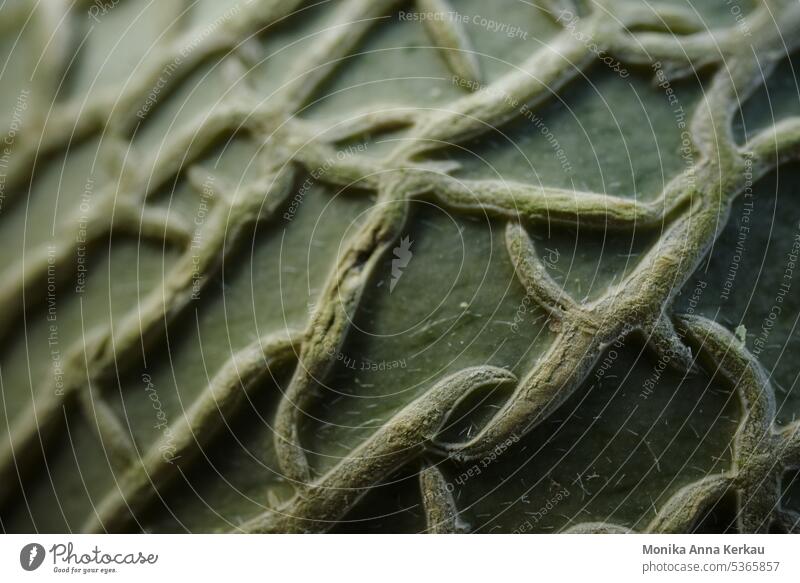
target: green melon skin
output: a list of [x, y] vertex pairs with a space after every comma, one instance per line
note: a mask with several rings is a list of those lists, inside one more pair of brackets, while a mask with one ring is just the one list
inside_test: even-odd
[[800, 527], [800, 390], [797, 385], [800, 230], [800, 96], [796, 77], [800, 14], [795, 0], [722, 2], [613, 0], [494, 0], [334, 0], [60, 1], [43, 6], [20, 0], [0, 7], [0, 306], [0, 526], [4, 532], [344, 532], [419, 533], [796, 532]]

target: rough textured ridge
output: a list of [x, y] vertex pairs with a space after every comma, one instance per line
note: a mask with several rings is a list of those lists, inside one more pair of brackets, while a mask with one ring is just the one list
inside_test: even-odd
[[[670, 351], [672, 364], [688, 370], [698, 353], [707, 370], [723, 372], [747, 411], [737, 432], [731, 471], [692, 483], [675, 494], [646, 529], [651, 532], [689, 532], [701, 514], [728, 492], [736, 492], [739, 530], [762, 533], [775, 525], [790, 532], [798, 530], [798, 516], [780, 506], [781, 474], [800, 465], [800, 423], [781, 428], [775, 422], [774, 392], [757, 360], [726, 329], [701, 318], [672, 315], [672, 301], [725, 227], [733, 201], [744, 189], [747, 163], [752, 160], [754, 180], [800, 155], [800, 118], [783, 120], [738, 147], [732, 136], [732, 118], [745, 96], [761, 83], [765, 72], [800, 41], [800, 6], [793, 0], [766, 0], [746, 19], [754, 44], [742, 43], [739, 29], [700, 31], [692, 15], [674, 8], [645, 8], [631, 0], [599, 0], [583, 3], [548, 1], [555, 18], [566, 8], [581, 13], [576, 30], [565, 30], [505, 77], [466, 94], [443, 110], [370, 110], [337, 131], [325, 131], [295, 117], [344, 57], [352, 53], [374, 24], [401, 4], [395, 0], [341, 0], [324, 31], [294, 65], [292, 80], [266, 102], [243, 82], [235, 83], [224, 106], [189, 130], [175, 133], [150, 163], [123, 164], [136, 120], [134, 114], [166, 65], [191, 41], [193, 48], [169, 79], [175, 85], [211, 55], [234, 51], [229, 74], [238, 81], [247, 59], [241, 41], [294, 11], [302, 2], [291, 0], [253, 0], [234, 18], [199, 42], [179, 36], [152, 58], [152, 66], [114, 100], [99, 94], [88, 103], [58, 104], [41, 135], [29, 126], [26, 141], [18, 140], [8, 183], [23, 183], [40, 152], [56, 150], [77, 137], [102, 133], [109, 141], [107, 166], [123, 168], [97, 195], [88, 227], [93, 244], [122, 229], [177, 246], [184, 254], [159, 286], [124, 320], [88, 339], [65, 363], [63, 393], [43, 385], [34, 404], [13, 423], [10, 440], [0, 448], [0, 473], [27, 481], [38, 469], [44, 442], [58, 434], [66, 407], [78, 407], [96, 431], [122, 477], [85, 524], [86, 531], [119, 531], [129, 526], [130, 512], [145, 508], [158, 496], [154, 487], [173, 480], [175, 469], [156, 444], [139, 453], [102, 393], [188, 307], [198, 266], [205, 286], [248, 225], [272, 218], [290, 197], [298, 169], [314, 170], [331, 157], [338, 161], [319, 179], [336, 185], [357, 184], [378, 194], [368, 216], [344, 246], [320, 296], [307, 328], [290, 338], [267, 335], [233, 357], [215, 376], [186, 417], [171, 424], [178, 454], [189, 460], [214, 437], [220, 418], [234, 413], [244, 394], [274, 367], [295, 365], [275, 416], [275, 443], [281, 470], [293, 485], [295, 496], [236, 527], [240, 532], [315, 532], [329, 530], [379, 481], [403, 466], [421, 463], [420, 486], [429, 532], [454, 532], [464, 529], [440, 471], [422, 460], [430, 451], [464, 460], [480, 458], [511, 437], [525, 435], [542, 422], [583, 383], [608, 345], [629, 334], [640, 334], [658, 354]], [[313, 476], [299, 430], [299, 418], [332, 368], [332, 355], [342, 348], [375, 267], [402, 234], [412, 200], [431, 198], [454, 213], [486, 213], [507, 221], [506, 247], [527, 294], [547, 311], [556, 337], [551, 347], [520, 379], [493, 366], [465, 369], [435, 384], [323, 476]], [[660, 62], [673, 78], [704, 68], [713, 69], [713, 80], [690, 125], [696, 163], [669, 183], [658, 199], [644, 203], [619, 196], [489, 180], [457, 180], [450, 166], [426, 159], [432, 152], [481, 134], [519, 115], [519, 103], [535, 109], [596, 61], [596, 53], [582, 37], [628, 66]], [[525, 227], [541, 221], [612, 229], [663, 228], [660, 239], [628, 275], [601, 298], [584, 302], [572, 297], [548, 276]], [[202, 229], [201, 249], [189, 251], [189, 227], [143, 203], [158, 187], [183, 171], [199, 191], [210, 173], [195, 163], [208, 147], [232, 132], [246, 132], [261, 143], [259, 181], [237, 189], [216, 179], [213, 209]], [[440, 443], [437, 433], [450, 412], [470, 391], [506, 383], [516, 384], [510, 398], [477, 436], [461, 444]], [[41, 303], [49, 256], [46, 248], [32, 253], [0, 277], [0, 304], [30, 309]], [[439, 20], [429, 30], [455, 74], [476, 82], [481, 78], [463, 30]], [[408, 134], [392, 152], [379, 160], [355, 153], [334, 155], [341, 140], [390, 128], [405, 128]], [[573, 526], [572, 532], [624, 532], [620, 525], [595, 523]], [[7, 336], [21, 315], [11, 309], [0, 312], [0, 336]], [[76, 238], [70, 233], [54, 244], [58, 258], [72, 255]], [[0, 482], [0, 504], [8, 504], [17, 487], [17, 479]], [[446, 10], [446, 1], [419, 0], [420, 10]], [[55, 55], [47, 65], [56, 70], [65, 65]], [[137, 174], [137, 168], [153, 168], [152, 175]]]

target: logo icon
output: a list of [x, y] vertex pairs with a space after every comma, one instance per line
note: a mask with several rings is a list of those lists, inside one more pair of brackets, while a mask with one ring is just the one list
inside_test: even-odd
[[394, 260], [392, 259], [391, 269], [390, 294], [394, 289], [399, 280], [403, 276], [403, 271], [408, 265], [413, 256], [411, 249], [412, 242], [407, 235], [406, 237], [402, 238], [399, 245], [393, 249]]
[[23, 569], [27, 571], [33, 571], [40, 567], [45, 558], [45, 550], [43, 546], [37, 543], [29, 543], [23, 547], [20, 553], [20, 563]]

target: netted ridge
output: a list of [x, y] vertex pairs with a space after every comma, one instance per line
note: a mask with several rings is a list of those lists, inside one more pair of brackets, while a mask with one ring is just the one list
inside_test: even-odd
[[[648, 532], [686, 532], [727, 491], [737, 492], [738, 528], [743, 532], [763, 532], [775, 525], [794, 532], [799, 517], [780, 506], [781, 475], [800, 464], [800, 422], [782, 428], [775, 424], [774, 392], [758, 362], [728, 331], [707, 320], [673, 314], [672, 303], [727, 223], [733, 201], [745, 188], [746, 173], [754, 181], [800, 155], [800, 118], [791, 118], [769, 127], [739, 147], [732, 136], [732, 120], [744, 99], [800, 40], [800, 7], [795, 0], [765, 0], [745, 21], [752, 36], [742, 43], [741, 26], [707, 32], [683, 9], [645, 7], [632, 0], [596, 0], [578, 8], [567, 0], [545, 2], [560, 23], [565, 9], [581, 17], [513, 71], [484, 86], [463, 30], [450, 19], [427, 22], [454, 73], [471, 81], [472, 92], [439, 109], [371, 108], [332, 128], [296, 117], [334, 70], [343, 63], [381, 18], [401, 6], [398, 0], [341, 0], [333, 11], [324, 32], [315, 36], [287, 76], [288, 81], [267, 100], [241, 80], [253, 57], [244, 41], [302, 6], [291, 0], [254, 0], [200, 41], [190, 35], [169, 41], [119, 97], [92, 96], [88, 102], [54, 105], [43, 133], [28, 126], [25, 140], [17, 140], [9, 182], [23, 184], [42, 151], [59, 149], [77, 137], [104, 134], [108, 182], [96, 194], [89, 230], [94, 242], [122, 229], [177, 246], [184, 253], [164, 279], [126, 318], [83, 342], [64, 363], [64, 391], [43, 385], [34, 404], [15, 421], [0, 453], [1, 474], [31, 479], [42, 457], [42, 442], [55, 437], [67, 406], [77, 406], [98, 434], [118, 474], [117, 483], [85, 523], [86, 531], [115, 531], [129, 529], [132, 515], [152, 504], [160, 488], [181, 475], [163, 455], [160, 442], [141, 452], [101, 394], [189, 307], [193, 292], [210, 281], [235, 243], [255, 222], [272, 220], [292, 197], [296, 174], [335, 161], [318, 179], [337, 186], [355, 185], [377, 194], [367, 217], [344, 246], [318, 298], [308, 326], [291, 334], [268, 334], [230, 358], [182, 418], [171, 423], [172, 444], [187, 464], [215, 435], [222, 416], [230, 416], [272, 368], [295, 367], [272, 423], [280, 469], [294, 487], [295, 495], [234, 528], [246, 532], [316, 532], [331, 529], [375, 485], [400, 468], [423, 460], [423, 454], [478, 459], [511, 437], [525, 435], [547, 418], [581, 386], [607, 347], [626, 335], [639, 334], [674, 366], [688, 370], [699, 355], [708, 371], [721, 371], [740, 396], [745, 412], [735, 439], [733, 468], [682, 488], [659, 512]], [[313, 476], [299, 430], [300, 419], [332, 368], [332, 355], [342, 349], [365, 290], [382, 257], [396, 245], [409, 216], [411, 201], [429, 199], [455, 213], [485, 213], [506, 221], [506, 248], [526, 293], [546, 311], [556, 335], [551, 346], [521, 378], [493, 366], [472, 367], [443, 378], [322, 476]], [[713, 68], [712, 80], [690, 121], [695, 164], [671, 180], [654, 201], [497, 180], [464, 180], [453, 177], [454, 165], [434, 160], [435, 152], [479, 135], [520, 115], [520, 103], [534, 110], [597, 61], [598, 49], [629, 66], [659, 63], [672, 79]], [[542, 222], [593, 228], [660, 229], [658, 240], [624, 279], [593, 301], [577, 301], [548, 275], [525, 226]], [[189, 42], [193, 46], [168, 81], [176, 85], [213, 55], [230, 53], [224, 65], [232, 87], [221, 106], [188, 128], [171, 134], [153, 161], [131, 164], [131, 138], [149, 91]], [[233, 132], [247, 134], [260, 145], [258, 180], [240, 186], [213, 179], [214, 205], [202, 228], [201, 247], [189, 250], [190, 226], [144, 201], [182, 171], [199, 192], [208, 187], [210, 171], [196, 163], [209, 147]], [[436, 436], [453, 408], [473, 391], [508, 383], [515, 387], [509, 399], [478, 435], [463, 444], [444, 443]], [[1, 278], [0, 303], [31, 309], [42, 302], [50, 250], [32, 251]], [[421, 496], [430, 532], [457, 532], [466, 529], [438, 468], [426, 465], [420, 475]], [[397, 147], [379, 160], [353, 151], [337, 156], [342, 141], [399, 127], [407, 131]], [[68, 234], [49, 245], [65, 261], [75, 253], [75, 234]], [[21, 314], [10, 309], [0, 314], [0, 336], [8, 336]], [[625, 528], [606, 523], [575, 526], [571, 531], [616, 532]], [[19, 485], [11, 480], [0, 483], [0, 503], [7, 503]], [[449, 11], [445, 0], [417, 0], [421, 10]]]

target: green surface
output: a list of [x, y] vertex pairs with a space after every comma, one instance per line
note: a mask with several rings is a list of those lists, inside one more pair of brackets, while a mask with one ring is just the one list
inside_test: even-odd
[[[434, 448], [387, 476], [333, 527], [340, 532], [417, 532], [426, 529], [417, 476], [421, 460], [439, 466], [468, 529], [479, 532], [557, 532], [583, 522], [605, 522], [642, 530], [675, 493], [697, 480], [732, 468], [732, 442], [743, 413], [732, 386], [709, 369], [659, 372], [657, 359], [640, 336], [632, 335], [601, 354], [599, 363], [566, 402], [489, 464], [445, 458]], [[383, 253], [365, 283], [357, 312], [328, 376], [300, 417], [299, 432], [314, 477], [322, 476], [437, 382], [468, 367], [491, 365], [523, 377], [552, 344], [557, 332], [542, 308], [529, 304], [506, 248], [506, 221], [500, 217], [460, 213], [430, 197], [414, 201], [399, 236], [411, 238], [413, 256], [390, 294], [393, 253]], [[290, 195], [271, 219], [249, 226], [228, 246], [220, 270], [181, 314], [170, 320], [145, 353], [137, 353], [92, 393], [101, 391], [140, 456], [162, 436], [142, 375], [149, 375], [169, 423], [182, 418], [231, 356], [267, 333], [304, 329], [343, 249], [368, 222], [375, 191], [315, 182], [304, 168], [296, 173]], [[625, 80], [596, 63], [534, 109], [536, 121], [518, 118], [426, 157], [460, 164], [452, 175], [461, 180], [504, 180], [650, 201], [686, 166], [674, 111], [648, 67], [634, 66]], [[52, 381], [53, 345], [47, 341], [54, 323], [62, 355], [93, 330], [117, 329], [169, 275], [183, 252], [178, 246], [113, 232], [93, 246], [84, 292], [75, 291], [75, 254], [59, 271], [54, 321], [48, 321], [47, 304], [33, 302], [1, 345], [0, 362], [2, 440], [42, 386]], [[164, 532], [229, 530], [296, 493], [274, 449], [276, 408], [291, 379], [291, 368], [263, 380], [195, 461], [179, 460], [180, 476], [122, 529]], [[744, 198], [734, 203], [729, 222], [674, 302], [676, 313], [690, 309], [733, 330], [744, 324], [749, 350], [772, 306], [800, 220], [798, 165], [788, 163], [755, 184], [751, 232], [728, 297], [719, 296], [735, 251]], [[421, 23], [401, 21], [396, 14], [376, 24], [297, 114], [325, 129], [358, 112], [389, 107], [444, 109], [464, 95]], [[147, 120], [129, 134], [129, 164], [144, 176], [178, 133], [225, 107], [238, 88], [225, 77], [225, 61], [257, 57], [245, 80], [265, 105], [280, 100], [289, 65], [311, 48], [336, 7], [325, 2], [256, 33], [242, 52], [211, 56], [159, 98]], [[35, 102], [73, 104], [108, 91], [123, 93], [155, 54], [186, 30], [203, 31], [226, 13], [222, 2], [199, 2], [181, 16], [185, 3], [124, 1], [95, 23], [78, 7], [68, 20], [73, 45], [84, 43], [66, 69], [63, 86], [48, 100], [35, 88]], [[112, 187], [122, 183], [109, 158], [112, 137], [97, 134], [38, 156], [31, 179], [9, 189], [0, 212], [0, 271], [12, 269], [33, 251], [74, 232], [88, 178]], [[79, 531], [121, 474], [88, 421], [72, 406], [38, 467], [0, 512], [3, 531]], [[645, 254], [660, 246], [670, 222], [652, 228], [606, 228], [538, 222], [527, 229], [554, 280], [579, 302], [597, 300], [634, 271]], [[230, 194], [242, 192], [260, 176], [264, 147], [244, 132], [230, 132], [151, 190], [144, 204], [193, 227], [208, 216], [186, 174], [196, 164], [213, 173]], [[522, 26], [528, 38], [511, 38], [472, 24], [465, 26], [486, 84], [512, 72], [561, 30], [545, 11], [515, 0], [487, 3], [470, 0], [453, 4], [456, 10]], [[759, 358], [774, 384], [779, 424], [793, 423], [800, 409], [797, 366], [799, 297], [795, 284]], [[792, 62], [784, 58], [767, 84], [744, 103], [735, 131], [740, 142], [800, 109]], [[453, 443], [474, 438], [511, 394], [504, 388], [479, 393], [456, 409], [442, 438]], [[12, 111], [18, 93], [8, 88], [31, 85], [29, 55], [20, 47], [9, 48], [15, 33], [3, 29], [0, 111]], [[410, 133], [394, 130], [347, 141], [374, 161], [394, 150]], [[690, 117], [712, 83], [706, 71], [672, 83], [681, 106]], [[709, 26], [735, 26], [731, 10], [688, 1]], [[786, 479], [785, 506], [800, 513], [797, 485]], [[284, 134], [263, 134], [264, 143], [284, 140]]]

